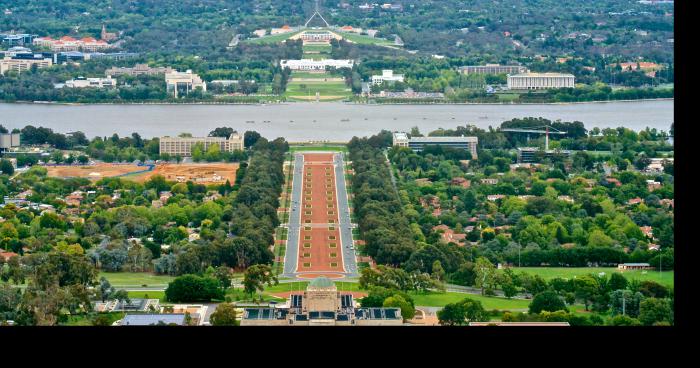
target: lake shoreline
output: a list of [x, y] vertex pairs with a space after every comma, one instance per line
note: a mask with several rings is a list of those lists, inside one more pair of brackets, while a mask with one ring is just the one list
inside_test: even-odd
[[519, 102], [515, 103], [511, 102], [496, 103], [476, 102], [436, 102], [426, 103], [408, 102], [402, 103], [398, 102], [384, 103], [354, 102], [332, 101], [323, 101], [319, 102], [311, 101], [297, 101], [267, 102], [263, 103], [259, 102], [184, 102], [104, 102], [85, 103], [75, 102], [39, 101], [1, 101], [0, 104], [28, 105], [71, 106], [95, 106], [104, 105], [108, 106], [127, 105], [137, 105], [190, 106], [204, 105], [211, 106], [221, 105], [228, 106], [244, 105], [251, 106], [274, 105], [333, 103], [339, 103], [347, 105], [368, 106], [400, 106], [409, 105], [422, 106], [437, 105], [496, 106], [514, 106], [521, 105], [525, 106], [540, 105], [565, 105], [598, 104], [617, 103], [622, 102], [626, 103], [660, 101], [672, 101], [676, 98], [655, 98], [652, 99], [612, 100], [590, 101], [556, 102]]

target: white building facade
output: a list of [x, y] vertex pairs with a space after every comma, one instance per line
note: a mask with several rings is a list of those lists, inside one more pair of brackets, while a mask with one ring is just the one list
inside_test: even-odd
[[327, 67], [339, 69], [342, 68], [352, 68], [354, 64], [354, 60], [346, 59], [325, 59], [321, 60], [305, 59], [298, 60], [281, 60], [279, 65], [283, 68], [289, 68], [290, 70], [307, 71], [325, 71]]
[[175, 72], [165, 74], [165, 80], [168, 94], [173, 94], [176, 98], [183, 94], [187, 95], [191, 91], [201, 87], [203, 92], [206, 91], [206, 83], [196, 74], [192, 73], [192, 69], [185, 72], [181, 72], [173, 71]]
[[571, 74], [551, 73], [524, 73], [522, 74], [508, 75], [507, 82], [508, 88], [516, 90], [566, 88], [574, 88], [575, 77]]
[[26, 72], [31, 69], [32, 65], [37, 65], [37, 68], [42, 68], [49, 67], [53, 65], [52, 59], [48, 58], [40, 59], [15, 59], [10, 57], [6, 57], [0, 60], [0, 74], [4, 74], [9, 71], [14, 71], [18, 73]]
[[374, 75], [370, 78], [373, 85], [381, 84], [384, 82], [404, 82], [404, 76], [400, 74], [393, 75], [393, 70], [383, 70], [381, 75]]
[[116, 86], [117, 81], [110, 76], [104, 78], [87, 78], [81, 77], [66, 81], [64, 86], [70, 88], [111, 88]]

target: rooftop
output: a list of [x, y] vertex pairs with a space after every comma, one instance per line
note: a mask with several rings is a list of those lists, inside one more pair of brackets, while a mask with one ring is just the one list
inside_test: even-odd
[[123, 319], [121, 323], [122, 326], [140, 326], [157, 325], [161, 322], [167, 325], [174, 324], [181, 325], [185, 325], [185, 314], [127, 314]]

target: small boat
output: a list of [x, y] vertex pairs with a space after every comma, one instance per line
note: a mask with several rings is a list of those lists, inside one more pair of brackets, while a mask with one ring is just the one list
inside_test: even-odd
[[248, 120], [248, 121], [245, 122], [247, 123], [254, 123], [256, 122], [252, 120]]
[[480, 116], [479, 119], [488, 119], [488, 116]]
[[345, 119], [341, 119], [341, 122], [347, 122], [351, 120], [346, 118]]
[[364, 118], [365, 121], [369, 120], [367, 119], [369, 118]]

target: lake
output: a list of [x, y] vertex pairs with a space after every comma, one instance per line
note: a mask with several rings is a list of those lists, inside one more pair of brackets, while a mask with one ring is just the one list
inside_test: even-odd
[[355, 136], [370, 136], [382, 130], [409, 130], [416, 125], [423, 133], [440, 128], [454, 128], [459, 125], [472, 124], [482, 128], [495, 127], [512, 118], [539, 117], [555, 120], [584, 122], [585, 128], [626, 127], [639, 131], [647, 127], [668, 131], [674, 119], [674, 100], [654, 100], [648, 101], [561, 104], [522, 104], [500, 105], [479, 104], [459, 105], [370, 105], [339, 103], [298, 103], [259, 105], [110, 105], [9, 104], [0, 102], [0, 123], [9, 129], [30, 125], [47, 127], [62, 133], [82, 131], [90, 138], [97, 136], [110, 136], [114, 133], [124, 136], [137, 131], [144, 138], [189, 132], [196, 136], [206, 135], [216, 127], [229, 126], [239, 131], [254, 130], [269, 138], [283, 137], [292, 142], [315, 140], [346, 141]]

